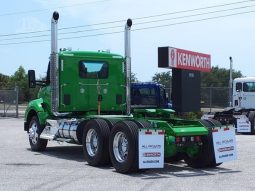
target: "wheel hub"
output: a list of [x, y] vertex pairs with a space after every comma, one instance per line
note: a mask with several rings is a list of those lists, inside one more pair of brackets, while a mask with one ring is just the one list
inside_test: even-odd
[[33, 144], [36, 144], [38, 142], [38, 138], [39, 136], [37, 132], [38, 128], [36, 123], [34, 122], [31, 126], [29, 130], [29, 138]]
[[113, 145], [113, 149], [114, 155], [116, 160], [121, 163], [126, 161], [128, 154], [128, 141], [125, 134], [123, 132], [119, 132], [114, 136]]
[[98, 149], [98, 138], [97, 133], [94, 129], [90, 129], [87, 134], [86, 139], [86, 148], [89, 155], [93, 157], [94, 156], [95, 156]]

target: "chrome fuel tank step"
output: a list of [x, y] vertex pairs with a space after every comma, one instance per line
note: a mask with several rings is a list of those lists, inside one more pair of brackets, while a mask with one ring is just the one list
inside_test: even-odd
[[74, 141], [75, 143], [79, 143], [78, 139], [77, 138], [77, 133], [76, 131], [78, 126], [80, 122], [76, 119], [62, 119], [60, 120], [48, 120], [46, 121], [46, 125], [43, 131], [40, 136], [40, 138], [44, 139], [53, 140], [65, 140], [70, 143], [70, 139]]

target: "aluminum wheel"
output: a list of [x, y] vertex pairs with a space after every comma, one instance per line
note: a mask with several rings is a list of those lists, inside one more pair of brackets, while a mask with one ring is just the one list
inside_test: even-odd
[[113, 145], [113, 150], [115, 158], [118, 162], [122, 163], [126, 161], [128, 154], [128, 141], [125, 134], [123, 132], [119, 132], [114, 136]]
[[86, 147], [88, 154], [92, 157], [94, 157], [95, 156], [97, 151], [98, 151], [98, 137], [97, 132], [93, 129], [89, 129], [88, 133], [87, 131], [86, 140]]
[[38, 126], [36, 122], [34, 120], [33, 124], [32, 124], [30, 129], [29, 130], [29, 138], [33, 144], [37, 144], [39, 136], [37, 132], [38, 132]]

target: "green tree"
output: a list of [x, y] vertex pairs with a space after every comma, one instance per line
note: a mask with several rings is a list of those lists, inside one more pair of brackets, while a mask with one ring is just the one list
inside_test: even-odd
[[1, 74], [0, 75], [0, 89], [5, 89], [7, 87], [9, 79], [9, 76]]
[[155, 73], [153, 77], [152, 76], [152, 81], [155, 82], [159, 83], [165, 86], [165, 88], [169, 89], [171, 86], [172, 77], [170, 71], [167, 72]]
[[14, 88], [16, 85], [19, 89], [19, 102], [27, 102], [32, 99], [34, 99], [37, 95], [38, 91], [38, 88], [34, 89], [33, 90], [29, 89], [28, 84], [28, 76], [23, 66], [19, 66], [19, 67], [15, 73], [9, 79], [7, 87], [10, 89], [14, 89]]
[[131, 73], [131, 83], [138, 82], [139, 82], [138, 78], [137, 78], [135, 73]]
[[24, 68], [21, 66], [19, 66], [19, 67], [15, 73], [11, 76], [9, 81], [8, 84], [8, 88], [13, 89], [16, 85], [19, 89], [19, 100], [20, 102], [24, 102], [29, 95], [29, 90], [27, 84], [27, 75]]
[[[201, 86], [204, 87], [228, 87], [229, 85], [229, 70], [224, 68], [219, 68], [217, 65], [216, 67], [212, 67], [211, 71], [207, 73], [203, 72], [201, 74]], [[233, 79], [237, 78], [242, 76], [242, 73], [239, 71], [237, 71], [233, 70]]]

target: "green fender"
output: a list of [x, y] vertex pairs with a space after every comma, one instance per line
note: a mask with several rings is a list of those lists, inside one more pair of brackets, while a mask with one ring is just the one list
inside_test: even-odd
[[36, 114], [38, 117], [40, 125], [41, 124], [45, 124], [47, 117], [48, 119], [49, 114], [45, 108], [43, 106], [44, 102], [42, 98], [38, 99], [37, 99], [29, 102], [27, 109], [26, 107], [25, 116], [25, 122], [29, 123], [29, 121], [32, 117], [32, 116]]

